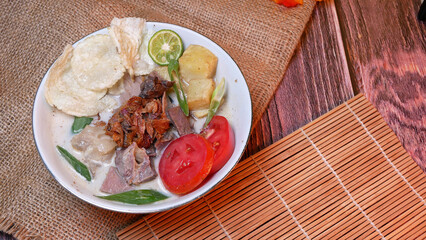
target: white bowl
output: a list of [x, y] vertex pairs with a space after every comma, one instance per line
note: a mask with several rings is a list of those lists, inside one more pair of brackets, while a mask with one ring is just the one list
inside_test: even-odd
[[[226, 115], [235, 133], [235, 149], [233, 154], [225, 166], [200, 187], [194, 191], [182, 196], [175, 196], [171, 198], [153, 203], [144, 205], [133, 205], [101, 199], [95, 196], [92, 189], [88, 187], [88, 183], [82, 180], [75, 181], [80, 178], [76, 172], [72, 171], [68, 164], [59, 154], [56, 149], [56, 144], [52, 136], [56, 128], [52, 127], [53, 114], [53, 110], [51, 106], [46, 103], [44, 96], [44, 87], [49, 70], [44, 77], [38, 89], [33, 108], [33, 130], [35, 142], [41, 157], [47, 168], [55, 179], [65, 188], [73, 194], [83, 200], [96, 206], [110, 210], [128, 213], [148, 213], [168, 210], [185, 204], [195, 200], [208, 192], [216, 185], [224, 179], [238, 162], [242, 155], [248, 140], [252, 122], [252, 109], [251, 100], [247, 84], [239, 68], [233, 59], [219, 46], [209, 39], [193, 31], [186, 28], [170, 24], [154, 22], [148, 22], [147, 25], [148, 30], [157, 31], [163, 29], [170, 29], [178, 33], [182, 38], [185, 48], [191, 44], [198, 44], [206, 47], [218, 57], [218, 63], [216, 79], [220, 79], [225, 76], [227, 87], [226, 99], [228, 111]], [[107, 29], [102, 29], [89, 35], [100, 34], [108, 34]]]

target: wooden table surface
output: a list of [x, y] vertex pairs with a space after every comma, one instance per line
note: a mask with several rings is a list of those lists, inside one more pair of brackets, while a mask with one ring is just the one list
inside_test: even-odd
[[[327, 0], [318, 3], [299, 45], [278, 89], [258, 125], [254, 127], [244, 158], [264, 148], [315, 119], [359, 93], [363, 93], [379, 111], [400, 140], [404, 147], [421, 168], [426, 172], [426, 64], [426, 24], [417, 20], [416, 16], [421, 4], [420, 0], [377, 1], [371, 0]], [[8, 236], [0, 234], [0, 239], [14, 239]]]
[[246, 157], [264, 148], [327, 112], [359, 93], [363, 93], [378, 110], [417, 164], [426, 172], [426, 27], [426, 23], [418, 21], [416, 17], [421, 4], [420, 0], [377, 1], [371, 0], [327, 0], [318, 4], [290, 64], [276, 93], [267, 110], [263, 115], [261, 121], [255, 128], [251, 136], [245, 155]]

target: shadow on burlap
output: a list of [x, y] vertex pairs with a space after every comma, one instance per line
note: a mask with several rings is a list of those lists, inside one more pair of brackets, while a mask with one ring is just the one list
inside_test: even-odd
[[62, 52], [66, 44], [75, 42], [90, 33], [108, 26], [113, 17], [124, 17], [131, 16], [142, 17], [150, 21], [168, 22], [186, 27], [201, 33], [214, 41], [227, 51], [240, 67], [247, 81], [252, 96], [254, 127], [260, 118], [275, 90], [283, 76], [289, 61], [315, 5], [313, 0], [305, 1], [304, 5], [288, 9], [269, 0], [253, 0], [233, 1], [229, 0], [199, 1], [182, 0], [170, 1], [157, 0], [137, 1], [58, 1], [1, 1], [0, 6], [1, 31], [0, 66], [1, 79], [0, 94], [0, 229], [19, 238], [95, 239], [114, 238], [116, 232], [141, 217], [137, 215], [118, 213], [97, 208], [80, 200], [61, 187], [48, 172], [38, 154], [32, 135], [32, 105], [38, 86], [49, 67]]

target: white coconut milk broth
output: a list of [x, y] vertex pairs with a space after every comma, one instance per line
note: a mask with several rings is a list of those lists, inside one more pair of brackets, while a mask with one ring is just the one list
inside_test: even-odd
[[[72, 133], [71, 129], [74, 119], [75, 118], [56, 109], [53, 109], [52, 114], [52, 120], [51, 135], [53, 139], [53, 143], [64, 148], [74, 156], [81, 161], [83, 158], [83, 154], [72, 147], [71, 142], [72, 137], [76, 135]], [[73, 178], [73, 184], [76, 189], [81, 192], [78, 186], [84, 186], [95, 195], [107, 195], [99, 190], [111, 166], [115, 166], [115, 153], [110, 160], [104, 163], [99, 162], [100, 165], [92, 175], [92, 181], [88, 182], [86, 179], [79, 175], [63, 157], [59, 158], [65, 168], [69, 169]], [[169, 201], [177, 198], [179, 196], [170, 192], [164, 187], [158, 174], [158, 169], [159, 163], [163, 149], [161, 152], [157, 152], [157, 156], [152, 161], [157, 177], [150, 181], [134, 186], [134, 189], [151, 189], [156, 190], [170, 197], [167, 201]], [[231, 124], [231, 112], [225, 98], [225, 101], [219, 109], [217, 114], [226, 117]], [[191, 123], [196, 133], [200, 133], [206, 118], [200, 119], [191, 118]], [[114, 111], [106, 111], [99, 114], [100, 116], [100, 120], [107, 123]], [[174, 105], [178, 102], [174, 93], [168, 95], [172, 98]], [[97, 117], [95, 115], [93, 122], [97, 121]]]

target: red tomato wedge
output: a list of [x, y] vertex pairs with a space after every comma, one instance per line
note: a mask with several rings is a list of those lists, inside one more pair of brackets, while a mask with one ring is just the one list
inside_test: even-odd
[[214, 116], [208, 125], [200, 134], [207, 139], [211, 144], [214, 151], [214, 160], [212, 168], [209, 174], [213, 174], [220, 170], [226, 163], [232, 155], [235, 147], [235, 138], [234, 133], [226, 118], [222, 116]]
[[303, 4], [303, 0], [275, 0], [273, 1], [279, 4], [281, 4], [287, 7], [294, 7], [300, 4]]
[[165, 150], [160, 160], [159, 167], [159, 174], [165, 187], [171, 192], [177, 194], [184, 194], [193, 190], [208, 176], [213, 164], [213, 158], [214, 152], [209, 142], [201, 136], [196, 134], [188, 134], [177, 139], [171, 142]]

